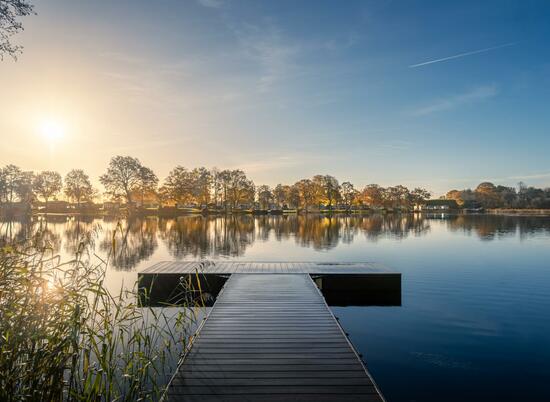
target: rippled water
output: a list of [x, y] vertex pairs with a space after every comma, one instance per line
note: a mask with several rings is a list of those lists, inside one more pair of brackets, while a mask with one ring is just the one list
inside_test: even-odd
[[176, 219], [147, 218], [121, 222], [98, 219], [79, 220], [56, 217], [30, 222], [0, 222], [0, 237], [23, 238], [40, 226], [47, 231], [57, 250], [66, 258], [73, 253], [80, 235], [94, 228], [98, 231], [97, 251], [100, 255], [110, 249], [115, 228], [118, 247], [109, 272], [109, 283], [115, 290], [122, 283], [133, 284], [139, 271], [160, 260], [209, 258], [222, 259], [305, 261], [356, 261], [367, 260], [381, 262], [402, 273], [402, 307], [333, 307], [334, 311], [360, 353], [364, 355], [370, 371], [389, 401], [520, 401], [550, 401], [550, 217], [457, 216], [424, 218], [405, 214], [401, 216], [339, 217], [318, 217], [244, 216], [228, 218], [183, 217]]

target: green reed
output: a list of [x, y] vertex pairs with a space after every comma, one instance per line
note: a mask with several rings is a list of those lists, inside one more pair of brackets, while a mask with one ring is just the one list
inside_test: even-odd
[[[197, 318], [196, 309], [201, 298], [182, 296], [188, 306], [175, 309], [161, 309], [141, 306], [138, 301], [138, 285], [112, 293], [106, 286], [105, 279], [108, 262], [93, 254], [95, 233], [85, 235], [73, 260], [63, 263], [40, 233], [25, 242], [4, 245], [0, 249], [0, 401], [96, 401], [100, 400], [115, 401], [157, 400], [162, 394], [177, 360], [186, 346]], [[182, 293], [196, 295], [196, 291], [187, 287], [192, 282], [181, 282]]]

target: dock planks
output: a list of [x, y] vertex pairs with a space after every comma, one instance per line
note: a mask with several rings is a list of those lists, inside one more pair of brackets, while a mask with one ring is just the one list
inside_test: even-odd
[[246, 273], [313, 274], [366, 274], [391, 273], [388, 268], [381, 264], [374, 262], [352, 262], [348, 263], [324, 262], [252, 262], [230, 261], [167, 261], [160, 262], [140, 272], [140, 274], [186, 274], [198, 272], [204, 274], [223, 274]]
[[308, 273], [264, 273], [258, 274], [235, 273], [229, 278], [195, 340], [191, 349], [173, 377], [166, 394], [167, 401], [378, 401], [384, 400], [365, 367], [340, 327]]

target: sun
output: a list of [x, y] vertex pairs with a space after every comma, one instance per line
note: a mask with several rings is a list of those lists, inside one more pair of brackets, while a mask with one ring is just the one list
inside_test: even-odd
[[38, 128], [40, 135], [50, 142], [54, 142], [59, 140], [64, 137], [65, 133], [65, 128], [63, 123], [59, 120], [52, 118], [43, 119], [39, 124]]

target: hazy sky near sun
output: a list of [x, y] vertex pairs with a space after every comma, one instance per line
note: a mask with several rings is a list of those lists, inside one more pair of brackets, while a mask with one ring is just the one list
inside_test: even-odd
[[[15, 40], [26, 48], [16, 63], [6, 58], [0, 65], [0, 164], [13, 163], [32, 170], [57, 170], [64, 174], [71, 168], [84, 168], [96, 181], [113, 154], [136, 156], [162, 178], [176, 165], [244, 169], [257, 184], [291, 183], [318, 173], [335, 175], [341, 181], [350, 180], [361, 188], [365, 183], [423, 185], [439, 194], [451, 188], [472, 187], [485, 180], [512, 185], [522, 180], [532, 185], [550, 186], [550, 3], [546, 1], [297, 1], [238, 1], [234, 0], [158, 1], [88, 1], [36, 0], [37, 15], [23, 19], [26, 29]], [[64, 137], [51, 141], [43, 133], [45, 124], [63, 126]]]

